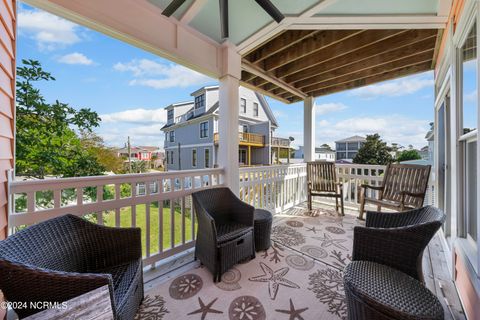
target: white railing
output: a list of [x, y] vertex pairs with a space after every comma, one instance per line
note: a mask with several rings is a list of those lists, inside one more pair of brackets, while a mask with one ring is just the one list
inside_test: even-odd
[[[240, 195], [241, 199], [257, 207], [269, 209], [277, 213], [282, 211], [307, 200], [306, 163], [299, 163], [301, 164], [258, 167], [240, 168]], [[362, 184], [368, 184], [377, 186], [381, 184], [386, 166], [380, 165], [346, 164], [336, 164], [337, 177], [343, 184], [344, 200], [346, 205], [357, 207], [359, 204]], [[435, 204], [434, 197], [434, 181], [433, 176], [431, 176], [425, 199], [425, 204]], [[371, 189], [367, 189], [367, 196], [372, 197], [378, 197], [377, 191]]]
[[269, 209], [277, 213], [289, 208], [306, 200], [307, 193], [306, 172], [306, 164], [294, 164], [292, 165], [285, 165], [258, 167], [252, 167], [240, 168], [240, 198], [244, 201], [256, 207]]
[[9, 215], [9, 228], [11, 234], [24, 227], [68, 213], [84, 217], [101, 225], [128, 227], [134, 226], [142, 228], [142, 248], [145, 266], [193, 247], [196, 229], [196, 224], [191, 204], [190, 194], [195, 191], [223, 185], [223, 169], [210, 169], [154, 173], [36, 180], [16, 181], [10, 176], [9, 189], [10, 202]]

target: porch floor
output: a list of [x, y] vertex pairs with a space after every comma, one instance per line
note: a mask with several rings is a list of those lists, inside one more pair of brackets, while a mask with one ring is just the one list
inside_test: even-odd
[[[314, 213], [309, 213], [304, 202], [275, 216], [272, 231], [272, 247], [265, 252], [257, 252], [256, 259], [237, 266], [222, 276], [222, 282], [214, 284], [211, 274], [197, 262], [192, 261], [193, 257], [192, 253], [171, 260], [168, 264], [145, 273], [145, 300], [136, 319], [301, 319], [346, 319], [346, 311], [342, 279], [342, 270], [351, 259], [351, 252], [354, 226], [363, 224], [355, 218], [358, 212], [355, 208], [346, 207], [345, 217], [339, 217], [328, 203], [316, 203]], [[445, 319], [466, 319], [453, 282], [450, 278], [440, 237], [436, 235], [425, 252], [423, 265], [427, 287], [438, 296], [445, 310]]]

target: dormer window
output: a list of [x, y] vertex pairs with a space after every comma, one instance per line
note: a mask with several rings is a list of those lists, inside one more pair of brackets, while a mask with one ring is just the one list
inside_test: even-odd
[[240, 101], [240, 112], [245, 114], [246, 112], [246, 99], [241, 98]]
[[205, 107], [205, 96], [203, 93], [202, 95], [196, 96], [195, 99], [195, 108], [196, 110]]
[[174, 116], [174, 110], [172, 109], [170, 110], [168, 110], [167, 114], [167, 118], [168, 122], [173, 122]]

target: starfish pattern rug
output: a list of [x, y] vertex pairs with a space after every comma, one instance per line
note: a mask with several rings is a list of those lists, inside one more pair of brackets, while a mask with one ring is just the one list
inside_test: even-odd
[[318, 210], [311, 212], [300, 206], [291, 209], [280, 216], [275, 216], [272, 231], [272, 246], [266, 251], [258, 252], [255, 259], [238, 265], [224, 274], [220, 283], [213, 283], [213, 277], [207, 269], [201, 266], [173, 278], [146, 292], [146, 297], [135, 319], [172, 319], [213, 320], [217, 319], [238, 320], [299, 320], [346, 319], [346, 307], [342, 275], [343, 268], [349, 262], [352, 243], [353, 226], [358, 224], [353, 216], [338, 217], [334, 211]]

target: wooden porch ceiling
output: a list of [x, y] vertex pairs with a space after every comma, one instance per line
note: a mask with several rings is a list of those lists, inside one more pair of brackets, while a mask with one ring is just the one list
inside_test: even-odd
[[271, 39], [242, 57], [242, 84], [286, 103], [298, 102], [309, 96], [315, 97], [355, 88], [432, 69], [434, 65], [442, 30], [432, 29], [415, 29], [369, 30], [288, 30]]

